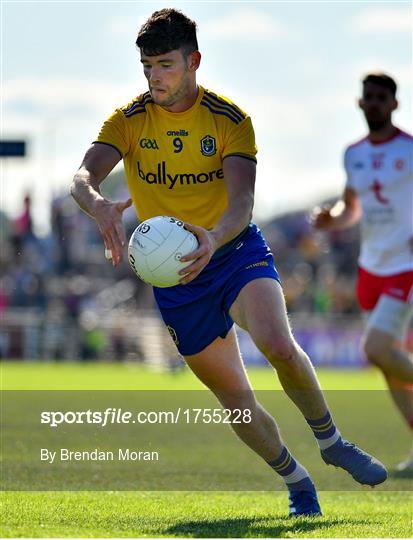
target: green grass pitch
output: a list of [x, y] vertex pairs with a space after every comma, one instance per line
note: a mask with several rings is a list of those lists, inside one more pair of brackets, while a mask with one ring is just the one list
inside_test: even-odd
[[[1, 492], [1, 532], [2, 537], [314, 537], [348, 537], [352, 538], [373, 537], [407, 538], [412, 536], [412, 512], [411, 481], [406, 481], [400, 491], [379, 491], [366, 488], [361, 491], [320, 491], [320, 500], [324, 514], [321, 518], [291, 519], [287, 517], [287, 497], [285, 492], [253, 491], [223, 492], [169, 492], [152, 491], [134, 492], [106, 491], [58, 492]], [[2, 388], [6, 390], [62, 389], [159, 390], [165, 389], [186, 390], [204, 388], [187, 369], [177, 373], [155, 373], [140, 366], [124, 364], [21, 363], [4, 361], [1, 366]], [[378, 390], [385, 388], [378, 372], [368, 370], [355, 372], [347, 371], [321, 370], [319, 377], [324, 388], [330, 390]], [[269, 369], [253, 369], [249, 372], [252, 385], [258, 390], [280, 389], [276, 378]]]

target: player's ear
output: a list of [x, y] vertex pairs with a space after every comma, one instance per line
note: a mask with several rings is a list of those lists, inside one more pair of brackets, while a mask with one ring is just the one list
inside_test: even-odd
[[394, 98], [393, 102], [394, 101], [392, 109], [393, 111], [397, 109], [399, 104], [397, 99]]
[[188, 69], [191, 71], [196, 71], [199, 67], [201, 59], [201, 55], [199, 51], [192, 51], [188, 56]]
[[364, 102], [362, 98], [359, 98], [357, 101], [358, 107], [363, 110], [364, 108]]

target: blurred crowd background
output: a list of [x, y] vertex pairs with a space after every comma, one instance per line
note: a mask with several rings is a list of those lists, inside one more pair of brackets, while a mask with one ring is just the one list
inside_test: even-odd
[[[102, 241], [94, 221], [81, 211], [68, 193], [57, 196], [52, 200], [50, 209], [51, 223], [49, 235], [39, 237], [34, 230], [30, 193], [23, 196], [21, 214], [11, 216], [1, 212], [0, 270], [1, 274], [0, 305], [1, 326], [0, 337], [0, 358], [69, 360], [78, 359], [86, 361], [103, 359], [119, 361], [127, 360], [174, 364], [177, 360], [174, 348], [160, 321], [154, 302], [151, 287], [136, 279], [126, 260], [115, 269], [105, 259]], [[337, 326], [358, 328], [359, 324], [358, 310], [354, 294], [359, 236], [357, 227], [341, 232], [326, 234], [314, 231], [309, 221], [309, 209], [282, 215], [261, 226], [274, 255], [282, 280], [288, 308], [293, 320], [298, 321], [296, 330], [304, 342], [306, 327], [308, 336], [313, 337], [334, 320], [336, 333]], [[117, 173], [105, 184], [111, 188], [110, 196], [119, 201], [126, 195], [122, 175]], [[123, 217], [128, 238], [137, 224], [135, 212], [130, 208]], [[245, 354], [247, 361], [254, 361], [254, 351]], [[353, 333], [353, 342], [357, 343], [358, 336]]]
[[[126, 262], [115, 269], [104, 259], [104, 248], [94, 222], [81, 212], [68, 195], [70, 178], [105, 117], [148, 87], [135, 46], [136, 31], [154, 10], [154, 2], [119, 2], [88, 2], [5, 2], [3, 8], [5, 52], [3, 59], [4, 138], [28, 143], [25, 159], [2, 158], [2, 184], [0, 220], [0, 358], [33, 361], [128, 361], [173, 366], [181, 363], [155, 308], [151, 288], [138, 281]], [[256, 206], [258, 221], [273, 251], [283, 285], [295, 337], [316, 365], [355, 367], [367, 365], [359, 352], [363, 323], [354, 295], [359, 233], [357, 228], [329, 235], [313, 232], [307, 217], [313, 203], [338, 194], [345, 184], [341, 158], [344, 146], [365, 133], [365, 122], [357, 104], [362, 76], [373, 71], [387, 71], [397, 80], [400, 106], [395, 115], [397, 126], [412, 131], [411, 66], [412, 5], [390, 2], [220, 2], [219, 9], [212, 9], [209, 2], [174, 2], [174, 6], [198, 22], [202, 60], [198, 82], [232, 98], [252, 116], [260, 155], [257, 173]], [[124, 200], [126, 196], [122, 173], [117, 169], [105, 187], [111, 200]], [[240, 348], [246, 363], [265, 363], [247, 335], [239, 331]], [[132, 208], [124, 217], [128, 235], [138, 225]], [[250, 66], [251, 51], [257, 51]]]

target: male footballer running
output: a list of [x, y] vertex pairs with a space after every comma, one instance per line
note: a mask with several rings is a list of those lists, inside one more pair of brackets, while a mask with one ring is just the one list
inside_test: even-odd
[[[122, 220], [122, 211], [133, 203], [140, 221], [158, 215], [172, 215], [184, 221], [187, 228], [198, 237], [199, 248], [183, 259], [187, 261], [195, 259], [184, 271], [180, 285], [168, 288], [154, 288], [154, 294], [165, 324], [171, 329], [176, 346], [198, 378], [212, 390], [225, 408], [251, 408], [253, 422], [233, 425], [236, 434], [283, 478], [289, 491], [291, 516], [321, 515], [316, 490], [308, 472], [290, 453], [281, 438], [275, 421], [256, 400], [241, 359], [234, 328], [234, 322], [249, 332], [255, 343], [276, 370], [284, 390], [300, 410], [313, 431], [325, 462], [345, 469], [360, 483], [373, 486], [386, 480], [387, 472], [381, 463], [341, 437], [330, 414], [310, 360], [294, 340], [289, 324], [282, 290], [271, 252], [257, 226], [251, 223], [256, 169], [256, 147], [251, 119], [244, 111], [228, 99], [197, 84], [196, 73], [200, 63], [195, 23], [175, 9], [164, 9], [154, 13], [141, 28], [136, 41], [149, 90], [114, 112], [105, 122], [97, 139], [88, 150], [72, 184], [71, 193], [81, 208], [96, 220], [106, 248], [111, 251], [114, 266], [121, 262], [126, 241]], [[123, 159], [131, 200], [115, 204], [101, 196], [99, 185], [121, 159]]]
[[[316, 209], [313, 216], [315, 228], [326, 230], [344, 229], [354, 224], [361, 218], [362, 231], [358, 273], [357, 294], [360, 307], [365, 312], [367, 324], [363, 341], [363, 349], [368, 360], [382, 371], [396, 405], [412, 431], [413, 429], [413, 357], [403, 346], [406, 331], [413, 312], [413, 137], [392, 124], [392, 113], [397, 107], [396, 93], [397, 87], [392, 77], [382, 73], [371, 73], [364, 78], [362, 96], [359, 102], [368, 126], [369, 134], [346, 149], [344, 161], [347, 181], [343, 196], [332, 208]], [[399, 465], [397, 470], [413, 472], [413, 452]]]

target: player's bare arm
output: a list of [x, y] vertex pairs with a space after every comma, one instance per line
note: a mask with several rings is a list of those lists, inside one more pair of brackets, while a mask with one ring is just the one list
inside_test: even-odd
[[113, 202], [106, 199], [101, 195], [100, 185], [107, 176], [120, 160], [119, 152], [108, 145], [98, 144], [93, 144], [86, 153], [79, 169], [74, 177], [71, 189], [71, 194], [83, 211], [93, 218], [96, 222], [103, 239], [106, 251], [110, 254], [114, 267], [121, 262], [123, 255], [123, 249], [126, 243], [126, 238], [122, 220], [122, 212], [132, 204], [132, 199], [122, 202]]
[[361, 216], [361, 205], [357, 194], [351, 187], [346, 187], [342, 199], [338, 200], [332, 207], [315, 208], [311, 217], [312, 224], [316, 229], [325, 230], [340, 230], [350, 227], [358, 222]]
[[228, 207], [217, 224], [212, 230], [208, 231], [203, 228], [189, 224], [185, 224], [186, 228], [197, 236], [199, 246], [197, 250], [182, 258], [183, 262], [196, 259], [193, 264], [181, 271], [186, 276], [181, 280], [181, 284], [186, 284], [196, 278], [208, 263], [216, 250], [239, 234], [251, 222], [254, 199], [254, 191], [256, 171], [256, 162], [235, 156], [229, 156], [223, 160], [224, 177], [228, 195]]
[[228, 195], [228, 205], [227, 209], [217, 224], [211, 232], [215, 239], [217, 244], [217, 248], [228, 242], [241, 232], [251, 222], [254, 202], [254, 193], [256, 173], [256, 163], [248, 159], [235, 156], [228, 156], [223, 162], [224, 177]]

